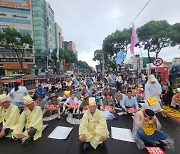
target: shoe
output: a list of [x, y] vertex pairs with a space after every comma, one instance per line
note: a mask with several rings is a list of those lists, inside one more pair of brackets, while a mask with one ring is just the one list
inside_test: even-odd
[[24, 137], [20, 140], [22, 141], [22, 145], [25, 146], [29, 143], [30, 139], [31, 138]]
[[166, 146], [166, 145], [163, 141], [159, 141], [161, 147], [162, 146]]

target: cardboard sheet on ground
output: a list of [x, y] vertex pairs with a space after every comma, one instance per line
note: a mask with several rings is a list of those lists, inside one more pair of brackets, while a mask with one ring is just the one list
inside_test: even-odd
[[111, 127], [111, 135], [113, 139], [125, 141], [131, 142], [135, 142], [132, 136], [131, 130], [129, 129], [119, 128], [115, 127]]
[[69, 135], [73, 128], [71, 127], [69, 127], [57, 126], [51, 133], [48, 137], [48, 138], [55, 139], [67, 139], [68, 135]]

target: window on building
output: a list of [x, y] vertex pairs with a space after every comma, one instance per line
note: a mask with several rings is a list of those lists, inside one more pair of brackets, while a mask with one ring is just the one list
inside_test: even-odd
[[31, 21], [29, 20], [16, 19], [8, 18], [1, 18], [0, 16], [0, 22], [7, 22], [14, 23], [27, 24], [31, 24]]

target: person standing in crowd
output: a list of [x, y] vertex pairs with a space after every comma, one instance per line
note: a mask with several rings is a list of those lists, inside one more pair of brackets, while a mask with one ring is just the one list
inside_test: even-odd
[[115, 93], [115, 105], [116, 107], [120, 107], [121, 105], [121, 103], [123, 98], [123, 94], [122, 94], [120, 89], [116, 91], [118, 92]]
[[161, 140], [165, 140], [167, 137], [167, 135], [163, 132], [159, 130], [161, 128], [161, 124], [160, 123], [156, 117], [154, 113], [151, 109], [144, 109], [146, 110], [141, 110], [136, 113], [134, 117], [134, 131], [137, 131], [137, 134], [140, 138], [142, 140], [145, 142], [145, 145], [149, 145], [154, 146], [160, 145], [165, 146], [165, 143]]
[[107, 127], [107, 124], [102, 112], [101, 111], [97, 109], [96, 105], [95, 98], [89, 98], [89, 108], [84, 114], [82, 119], [80, 123], [79, 130], [79, 137], [81, 142], [83, 142], [83, 149], [85, 150], [90, 147], [92, 146], [95, 150], [96, 149], [98, 145], [104, 142], [106, 142], [105, 141], [109, 134]]
[[24, 104], [22, 100], [23, 97], [27, 95], [28, 95], [28, 90], [27, 92], [26, 86], [25, 88], [22, 84], [22, 80], [18, 79], [15, 83], [15, 84], [14, 88], [10, 91], [9, 95], [10, 101], [12, 101], [13, 104], [17, 106], [20, 110], [21, 111], [23, 110]]
[[136, 98], [132, 96], [132, 91], [130, 90], [127, 91], [127, 96], [124, 97], [122, 101], [122, 107], [125, 112], [129, 113], [129, 109], [134, 108], [137, 110], [139, 109], [137, 99]]
[[16, 105], [12, 104], [10, 104], [10, 101], [7, 95], [6, 94], [2, 94], [1, 96], [0, 94], [0, 105], [1, 103], [0, 108], [0, 138], [5, 137], [11, 133], [12, 133], [13, 130], [16, 124], [18, 123], [20, 114], [19, 111], [18, 107]]
[[162, 90], [161, 86], [157, 80], [154, 75], [151, 74], [148, 78], [148, 82], [145, 85], [145, 99], [147, 100], [152, 98], [152, 97], [156, 99], [157, 99], [157, 103], [153, 105], [149, 105], [149, 106], [154, 112], [158, 112], [162, 110], [160, 104], [161, 100], [160, 98], [162, 91]]
[[171, 101], [174, 94], [171, 86], [167, 86], [166, 84], [165, 89], [162, 95], [162, 100], [166, 106], [167, 105], [170, 106], [171, 105]]
[[42, 97], [45, 98], [45, 90], [40, 83], [39, 85], [38, 83], [38, 87], [37, 87], [32, 95], [32, 97], [35, 101], [39, 95], [40, 95], [44, 96]]
[[23, 101], [26, 105], [26, 106], [25, 110], [21, 113], [18, 124], [17, 123], [16, 127], [12, 133], [13, 137], [21, 140], [23, 146], [27, 145], [29, 141], [33, 138], [35, 140], [36, 140], [41, 137], [42, 133], [43, 125], [43, 114], [41, 109], [39, 106], [35, 106], [35, 103], [29, 95], [23, 97]]

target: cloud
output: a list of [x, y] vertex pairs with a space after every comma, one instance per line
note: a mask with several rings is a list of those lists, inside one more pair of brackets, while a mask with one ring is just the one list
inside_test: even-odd
[[[55, 13], [55, 20], [59, 23], [63, 30], [63, 35], [66, 40], [72, 40], [75, 42], [77, 50], [79, 54], [79, 59], [87, 61], [91, 66], [95, 66], [96, 63], [92, 61], [93, 55], [94, 50], [102, 48], [102, 42], [105, 37], [113, 32], [118, 29], [121, 30], [128, 27], [135, 17], [147, 2], [148, 0], [94, 0], [47, 0], [52, 7]], [[170, 23], [173, 24], [180, 21], [180, 10], [179, 8], [180, 4], [180, 0], [174, 0], [170, 1], [166, 0], [151, 0], [151, 1], [144, 11], [139, 16], [135, 22], [135, 27], [139, 27], [151, 20], [166, 20]], [[161, 52], [165, 54], [161, 54], [159, 55], [166, 58], [169, 60], [176, 56], [179, 51], [176, 49], [167, 49], [167, 52]], [[169, 55], [169, 51], [171, 51], [173, 50], [172, 55], [167, 57], [166, 55]]]

